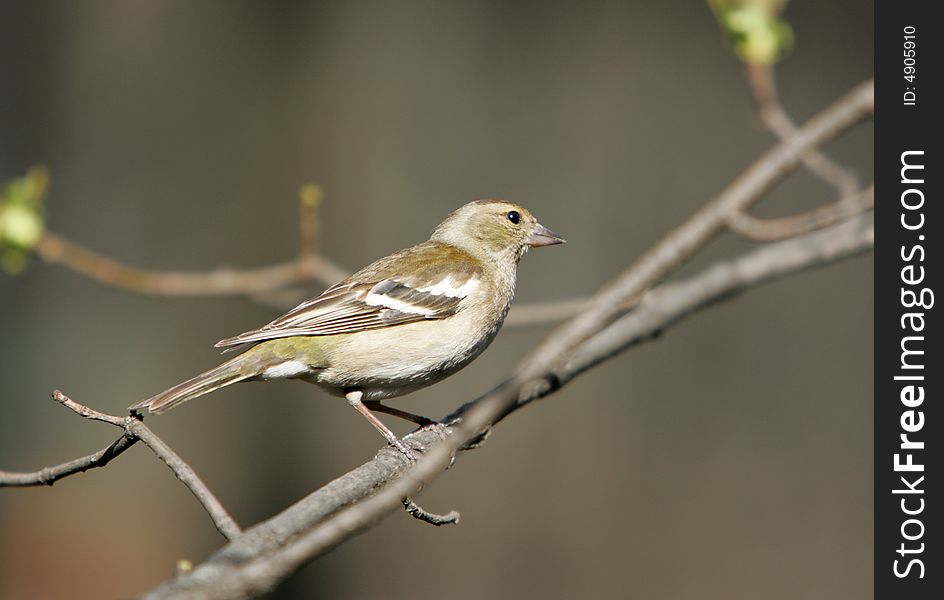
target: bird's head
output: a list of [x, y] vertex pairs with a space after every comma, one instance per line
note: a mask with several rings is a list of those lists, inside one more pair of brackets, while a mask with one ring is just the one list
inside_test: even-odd
[[564, 239], [539, 223], [529, 211], [520, 205], [502, 200], [480, 200], [466, 204], [449, 215], [434, 231], [431, 239], [457, 246], [478, 257], [496, 260], [512, 260], [516, 262], [529, 248], [564, 243]]

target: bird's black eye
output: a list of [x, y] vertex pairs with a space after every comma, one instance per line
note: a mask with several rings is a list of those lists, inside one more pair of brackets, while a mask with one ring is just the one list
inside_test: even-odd
[[520, 220], [520, 214], [516, 211], [511, 211], [507, 213], [507, 217], [509, 221], [510, 221], [514, 224], [519, 224]]

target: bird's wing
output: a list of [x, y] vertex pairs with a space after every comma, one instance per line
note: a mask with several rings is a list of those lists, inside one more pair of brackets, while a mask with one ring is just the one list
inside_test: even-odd
[[215, 347], [229, 347], [283, 337], [346, 334], [389, 327], [427, 320], [444, 319], [454, 314], [462, 307], [462, 301], [482, 285], [483, 270], [478, 262], [462, 251], [449, 246], [428, 242], [380, 260], [312, 299], [305, 302], [263, 327], [218, 342]]

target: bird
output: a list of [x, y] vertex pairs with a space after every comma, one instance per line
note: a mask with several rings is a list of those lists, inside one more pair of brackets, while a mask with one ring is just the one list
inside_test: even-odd
[[436, 227], [428, 240], [381, 258], [265, 325], [218, 342], [215, 347], [240, 353], [222, 364], [129, 407], [133, 415], [145, 410], [158, 415], [200, 396], [238, 382], [295, 378], [318, 385], [329, 393], [344, 398], [380, 432], [388, 443], [413, 460], [416, 455], [372, 412], [382, 412], [426, 425], [433, 421], [380, 403], [434, 384], [462, 369], [483, 352], [497, 335], [514, 299], [518, 262], [530, 248], [562, 244], [566, 240], [543, 225], [525, 208], [507, 200], [477, 200], [459, 207]]

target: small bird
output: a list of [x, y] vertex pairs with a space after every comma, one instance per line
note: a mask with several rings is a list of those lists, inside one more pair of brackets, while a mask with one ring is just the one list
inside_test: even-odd
[[479, 200], [460, 207], [435, 228], [429, 240], [378, 260], [264, 326], [218, 342], [215, 346], [243, 352], [217, 367], [129, 407], [131, 411], [147, 410], [159, 415], [187, 401], [236, 382], [278, 379], [301, 379], [318, 385], [333, 395], [344, 396], [390, 443], [412, 459], [414, 453], [370, 411], [383, 412], [419, 423], [430, 423], [427, 419], [381, 404], [382, 400], [403, 395], [439, 381], [465, 367], [493, 341], [505, 318], [514, 296], [518, 261], [529, 248], [564, 243], [564, 239], [539, 223], [524, 207], [502, 200]]

